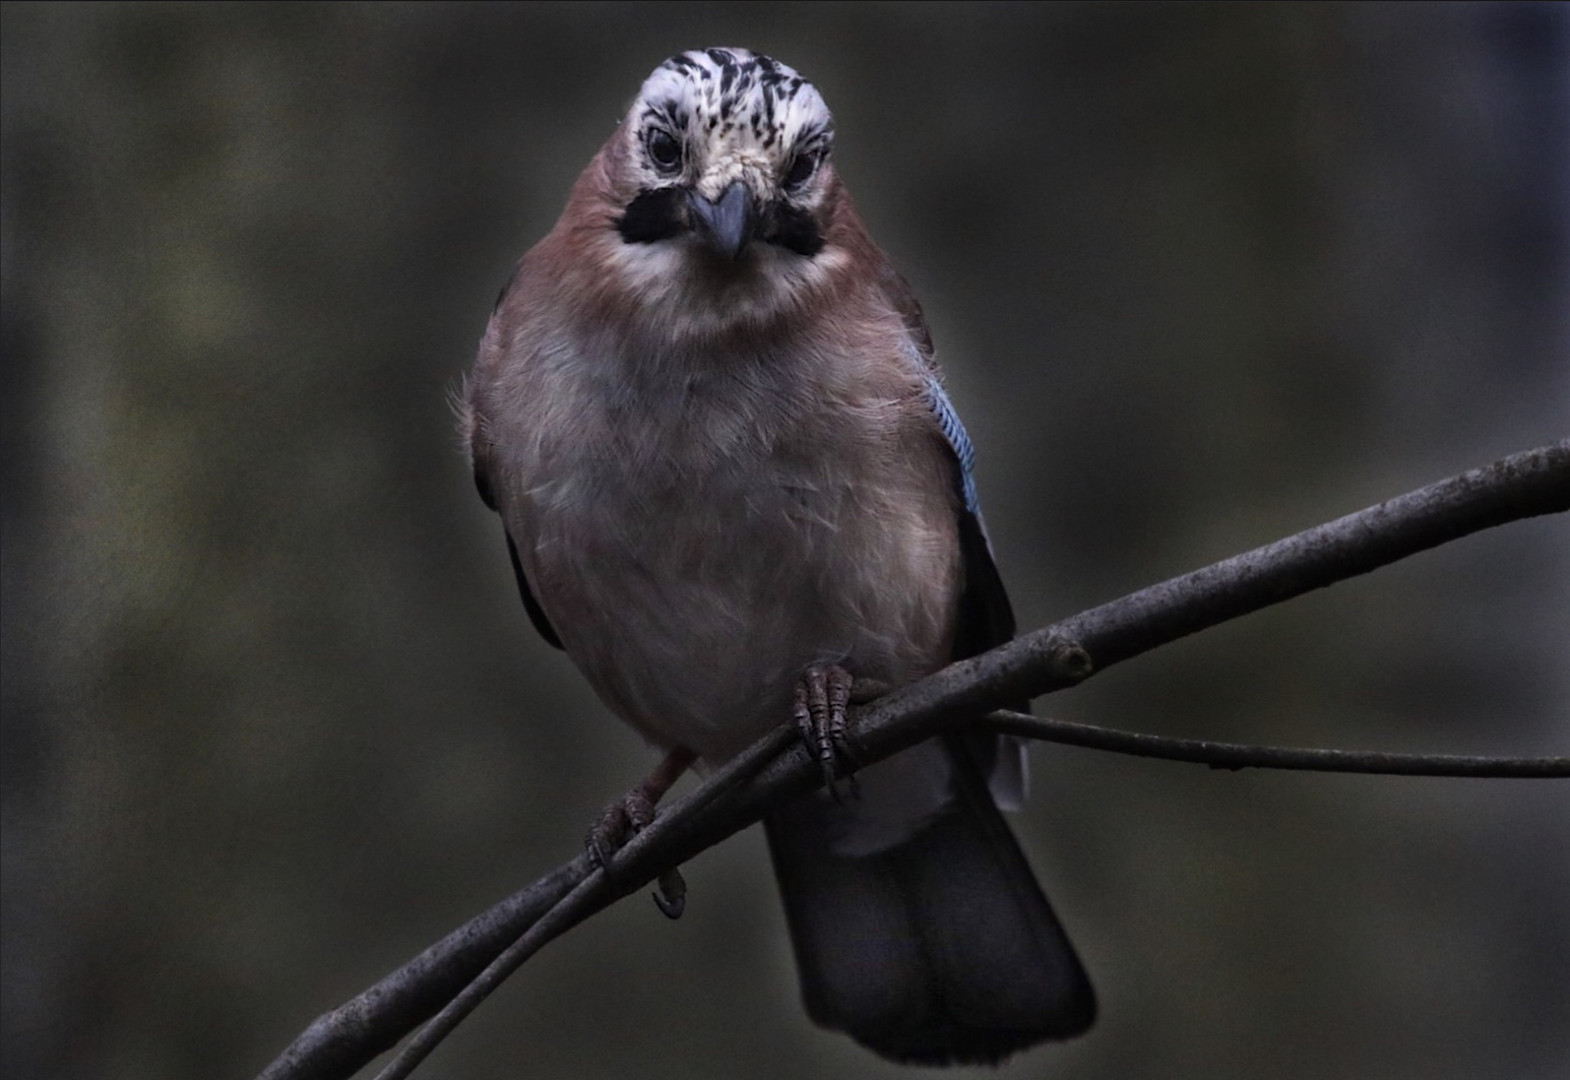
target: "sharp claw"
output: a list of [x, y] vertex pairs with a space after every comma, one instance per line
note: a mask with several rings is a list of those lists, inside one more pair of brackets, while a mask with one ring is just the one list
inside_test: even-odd
[[619, 849], [627, 834], [629, 822], [624, 803], [616, 803], [609, 807], [590, 829], [585, 841], [588, 856], [595, 866], [608, 872], [614, 852]]
[[824, 786], [837, 804], [844, 801], [840, 780], [849, 779], [850, 798], [859, 797], [859, 788], [852, 773], [844, 767], [848, 764], [852, 770], [859, 764], [848, 746], [847, 710], [852, 694], [853, 681], [850, 674], [836, 664], [825, 667], [811, 667], [806, 670], [796, 688], [793, 703], [793, 719], [802, 738], [818, 762], [822, 773]]
[[651, 895], [659, 910], [668, 918], [672, 920], [679, 919], [684, 913], [687, 888], [684, 878], [676, 867], [661, 874], [658, 880], [658, 890]]
[[[631, 836], [641, 832], [655, 820], [655, 805], [671, 786], [692, 764], [697, 756], [691, 751], [679, 746], [670, 750], [655, 771], [620, 799], [609, 805], [590, 829], [584, 841], [591, 866], [602, 871], [608, 884], [615, 886], [615, 871], [611, 861]], [[679, 918], [684, 910], [687, 886], [678, 869], [673, 868], [659, 877], [659, 891], [655, 896], [657, 906], [669, 919]]]
[[[611, 859], [630, 835], [640, 832], [652, 822], [654, 817], [652, 801], [640, 792], [634, 791], [608, 808], [591, 829], [585, 842], [589, 860], [609, 877], [613, 874]], [[687, 886], [678, 868], [673, 868], [660, 876], [654, 899], [659, 910], [671, 920], [679, 919], [684, 912]]]

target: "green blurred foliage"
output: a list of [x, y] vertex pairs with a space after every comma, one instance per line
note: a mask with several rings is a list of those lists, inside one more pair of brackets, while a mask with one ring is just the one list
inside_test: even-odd
[[[574, 851], [590, 818], [655, 760], [526, 624], [494, 520], [474, 497], [447, 404], [513, 259], [551, 225], [568, 188], [656, 62], [690, 46], [739, 43], [774, 54], [814, 79], [837, 114], [840, 167], [876, 235], [916, 284], [973, 437], [992, 531], [1024, 626], [1054, 618], [1513, 451], [1564, 437], [1570, 420], [1566, 191], [1570, 191], [1570, 22], [1562, 5], [752, 4], [6, 5], [3, 10], [4, 1046], [6, 1076], [146, 1079], [253, 1075], [312, 1018]], [[1024, 1055], [999, 1072], [1022, 1077], [1551, 1077], [1570, 1069], [1570, 791], [1562, 784], [1221, 773], [1041, 746], [1033, 802], [1016, 824], [1100, 987], [1103, 1020], [1085, 1040]], [[1160, 732], [1291, 744], [1488, 753], [1566, 753], [1570, 564], [1565, 521], [1547, 519], [1486, 534], [1173, 646], [1039, 706], [1044, 713]], [[748, 834], [695, 861], [688, 917], [670, 925], [642, 901], [621, 905], [549, 948], [438, 1052], [431, 1075], [869, 1077], [898, 1072], [805, 1021], [760, 840]]]

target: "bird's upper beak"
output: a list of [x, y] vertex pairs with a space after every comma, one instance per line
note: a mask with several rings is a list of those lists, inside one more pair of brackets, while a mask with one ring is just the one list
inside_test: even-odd
[[714, 252], [723, 258], [734, 260], [757, 233], [758, 217], [756, 203], [747, 184], [739, 179], [729, 184], [715, 201], [710, 201], [694, 190], [688, 194], [694, 229], [707, 243]]

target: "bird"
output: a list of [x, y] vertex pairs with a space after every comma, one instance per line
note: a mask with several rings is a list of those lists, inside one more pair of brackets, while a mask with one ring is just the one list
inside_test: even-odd
[[[858, 687], [897, 687], [1011, 639], [1015, 623], [979, 509], [970, 441], [945, 389], [922, 310], [910, 287], [872, 239], [834, 165], [834, 121], [818, 89], [789, 66], [745, 48], [702, 48], [661, 62], [574, 185], [556, 226], [522, 257], [496, 303], [458, 407], [479, 494], [500, 516], [524, 608], [539, 634], [569, 657], [610, 711], [667, 753], [658, 770], [612, 810], [637, 829], [683, 769], [720, 764], [772, 729], [794, 721], [832, 773], [842, 767], [847, 704]], [[1097, 1001], [1084, 968], [999, 810], [1023, 798], [1023, 747], [1011, 740], [975, 731], [938, 737], [855, 772], [849, 793], [831, 784], [767, 815], [764, 825], [809, 1018], [894, 1061], [931, 1065], [997, 1062], [1026, 1047], [1083, 1033], [1094, 1021]]]

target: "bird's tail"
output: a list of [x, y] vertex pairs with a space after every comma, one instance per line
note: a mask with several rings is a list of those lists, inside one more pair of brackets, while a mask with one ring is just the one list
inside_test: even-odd
[[898, 1061], [924, 1064], [993, 1063], [1036, 1042], [1072, 1037], [1090, 1027], [1096, 1012], [1094, 993], [1083, 968], [991, 796], [970, 750], [960, 738], [944, 737], [943, 749], [952, 763], [954, 798], [909, 838], [870, 855], [840, 855], [829, 844], [840, 807], [823, 796], [804, 799], [766, 818], [766, 831], [788, 921], [807, 1011], [818, 1024], [844, 1032], [879, 1054]]

